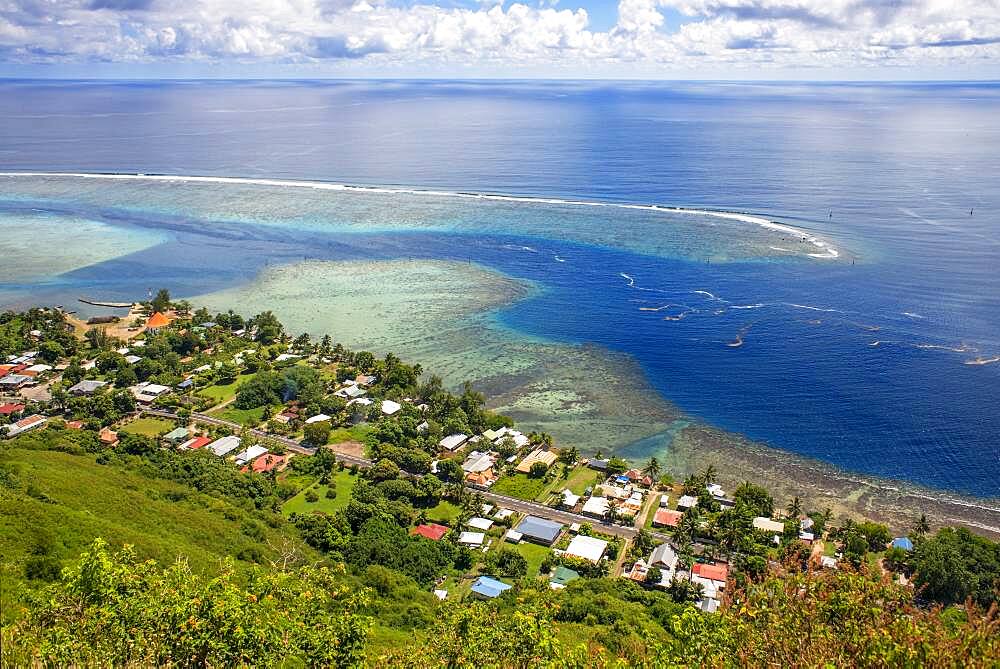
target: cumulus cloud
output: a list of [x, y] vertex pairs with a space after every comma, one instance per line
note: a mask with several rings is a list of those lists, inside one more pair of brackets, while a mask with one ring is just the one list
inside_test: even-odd
[[606, 31], [593, 31], [586, 9], [573, 6], [573, 0], [528, 3], [491, 1], [469, 7], [391, 0], [145, 0], [0, 0], [0, 59], [8, 63], [59, 62], [177, 62], [322, 63], [326, 62], [437, 63], [494, 63], [527, 68], [541, 64], [567, 64], [582, 68], [595, 64], [642, 62], [651, 67], [674, 68], [706, 64], [818, 66], [894, 61], [899, 63], [1000, 59], [1000, 0], [619, 0], [617, 23]]

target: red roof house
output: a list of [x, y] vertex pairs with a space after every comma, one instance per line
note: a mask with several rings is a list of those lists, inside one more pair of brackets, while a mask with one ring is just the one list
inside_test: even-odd
[[0, 415], [10, 415], [21, 412], [25, 408], [25, 404], [15, 403], [7, 403], [0, 405]]
[[416, 536], [420, 536], [437, 541], [441, 540], [451, 529], [446, 526], [432, 523], [420, 525], [414, 528], [411, 534]]
[[195, 449], [201, 448], [213, 441], [210, 437], [195, 437], [180, 445], [180, 448]]
[[160, 312], [156, 312], [150, 316], [145, 325], [145, 330], [154, 332], [170, 324], [170, 320], [165, 315]]
[[290, 457], [289, 455], [283, 455], [267, 454], [262, 457], [258, 457], [251, 463], [250, 468], [253, 472], [264, 473], [277, 469], [279, 471], [285, 467]]
[[674, 527], [678, 526], [683, 514], [680, 512], [674, 510], [664, 509], [658, 509], [654, 515], [653, 524], [654, 526], [663, 527]]
[[692, 571], [693, 575], [707, 579], [725, 583], [728, 577], [728, 565], [723, 563], [715, 564], [704, 564], [698, 563], [693, 566]]

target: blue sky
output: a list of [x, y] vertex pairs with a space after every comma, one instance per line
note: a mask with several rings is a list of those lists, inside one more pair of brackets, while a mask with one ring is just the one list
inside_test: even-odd
[[526, 0], [522, 2], [477, 0], [0, 0], [0, 77], [384, 77], [736, 79], [1000, 79], [1000, 0]]

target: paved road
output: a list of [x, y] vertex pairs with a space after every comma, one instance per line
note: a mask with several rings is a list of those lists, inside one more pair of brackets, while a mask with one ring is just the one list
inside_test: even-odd
[[[567, 524], [578, 523], [587, 523], [600, 528], [601, 532], [628, 539], [634, 538], [638, 533], [636, 527], [612, 525], [591, 517], [546, 506], [536, 502], [528, 501], [492, 492], [487, 489], [473, 488], [486, 498], [516, 511]], [[314, 455], [317, 449], [303, 446], [294, 440], [260, 430], [254, 429], [249, 431], [256, 437], [281, 443], [290, 451], [301, 454]], [[227, 427], [238, 433], [246, 428], [237, 423], [201, 413], [192, 413], [191, 418], [194, 422], [202, 424]], [[340, 452], [335, 450], [338, 460], [367, 469], [374, 464], [371, 460]], [[170, 419], [177, 419], [176, 413], [157, 409], [146, 409], [145, 413]], [[651, 531], [652, 536], [662, 541], [667, 541], [669, 536]]]

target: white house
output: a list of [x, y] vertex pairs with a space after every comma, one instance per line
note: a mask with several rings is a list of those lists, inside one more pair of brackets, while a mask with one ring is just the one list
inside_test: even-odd
[[583, 514], [599, 518], [603, 518], [609, 507], [609, 502], [606, 497], [592, 496], [585, 503], [582, 509]]
[[321, 413], [304, 420], [306, 424], [311, 424], [331, 420], [331, 416]]
[[492, 520], [481, 517], [473, 517], [467, 521], [466, 525], [477, 530], [480, 530], [484, 532], [490, 529], [494, 523]]
[[575, 494], [570, 489], [564, 489], [562, 492], [562, 506], [572, 509], [580, 502], [580, 496]]
[[696, 497], [689, 495], [683, 495], [678, 501], [677, 508], [684, 510], [695, 507], [698, 503], [698, 499]]
[[754, 528], [773, 534], [780, 534], [784, 532], [784, 524], [781, 522], [772, 520], [766, 517], [755, 517], [752, 524]]
[[216, 440], [206, 447], [217, 456], [223, 457], [240, 447], [241, 441], [239, 437], [231, 435]]
[[381, 404], [381, 412], [385, 415], [391, 416], [400, 411], [401, 405], [395, 401], [389, 400], [383, 400]]
[[242, 451], [235, 456], [235, 465], [241, 465], [246, 464], [263, 455], [269, 452], [267, 448], [257, 445], [248, 448]]
[[595, 563], [599, 562], [603, 557], [607, 549], [608, 542], [594, 537], [578, 535], [572, 539], [564, 554], [588, 560]]
[[481, 532], [462, 532], [457, 543], [472, 547], [477, 547], [482, 546], [485, 538], [485, 534]]
[[468, 440], [468, 436], [464, 434], [452, 434], [444, 438], [439, 442], [439, 446], [443, 449], [449, 451], [454, 451], [457, 449]]

